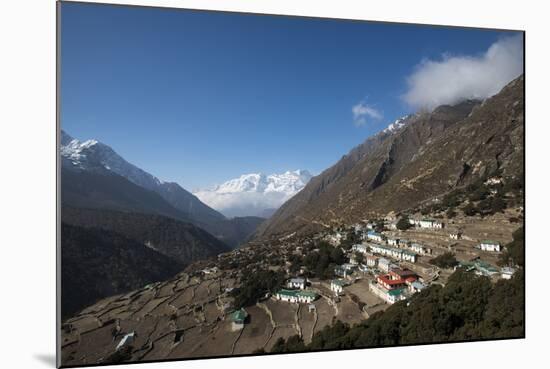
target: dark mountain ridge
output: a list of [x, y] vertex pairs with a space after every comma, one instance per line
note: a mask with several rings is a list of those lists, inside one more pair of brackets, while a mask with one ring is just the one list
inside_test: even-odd
[[192, 262], [209, 258], [231, 250], [228, 246], [207, 232], [192, 224], [180, 221], [172, 218], [154, 214], [146, 214], [123, 212], [108, 210], [88, 209], [63, 207], [61, 214], [64, 223], [85, 228], [97, 228], [109, 231], [113, 231], [139, 242], [156, 251], [177, 261], [184, 266]]
[[126, 237], [115, 232], [94, 228], [85, 228], [61, 223], [61, 296], [62, 316], [67, 317], [101, 298], [126, 292], [142, 287], [148, 283], [165, 280], [179, 272], [184, 268], [183, 264], [152, 249], [135, 240]]

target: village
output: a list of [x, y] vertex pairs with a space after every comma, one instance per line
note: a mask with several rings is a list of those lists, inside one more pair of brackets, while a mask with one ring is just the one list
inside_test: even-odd
[[[520, 215], [521, 209], [510, 209], [506, 212], [483, 218], [430, 219], [418, 214], [367, 221], [347, 226], [336, 226], [306, 237], [290, 235], [269, 243], [250, 243], [246, 246], [218, 256], [216, 261], [205, 261], [194, 264], [171, 280], [154, 284], [128, 294], [104, 299], [64, 323], [63, 347], [68, 357], [77, 362], [100, 362], [126, 351], [125, 360], [143, 360], [163, 358], [214, 356], [271, 351], [278, 339], [298, 335], [307, 343], [311, 341], [314, 334], [338, 320], [350, 324], [356, 324], [400, 301], [406, 300], [434, 284], [444, 285], [448, 277], [458, 268], [487, 277], [494, 281], [511, 278], [515, 271], [512, 267], [497, 267], [497, 261], [506, 244], [512, 240], [511, 234], [519, 226], [508, 220]], [[256, 290], [253, 284], [249, 292], [258, 297], [247, 303], [235, 306], [236, 296], [246, 290], [245, 283], [256, 283], [254, 272], [264, 270], [283, 279], [271, 290]], [[316, 272], [311, 268], [323, 262], [311, 262], [311, 257], [333, 252], [341, 263], [326, 263], [326, 269]], [[457, 258], [453, 267], [439, 267], [432, 262], [436, 257], [451, 253]], [[91, 349], [81, 353], [82, 341]]]

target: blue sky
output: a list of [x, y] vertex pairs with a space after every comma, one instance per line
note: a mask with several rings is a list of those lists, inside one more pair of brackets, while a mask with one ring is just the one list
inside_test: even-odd
[[427, 60], [439, 61], [462, 56], [480, 57], [492, 45], [509, 36], [508, 32], [453, 28], [205, 12], [63, 3], [61, 23], [61, 122], [63, 130], [79, 139], [95, 138], [111, 146], [127, 160], [164, 180], [176, 181], [189, 190], [209, 186], [246, 173], [256, 172], [275, 173], [298, 169], [307, 169], [316, 174], [334, 163], [352, 148], [399, 117], [416, 109], [404, 96], [412, 87], [406, 82]]

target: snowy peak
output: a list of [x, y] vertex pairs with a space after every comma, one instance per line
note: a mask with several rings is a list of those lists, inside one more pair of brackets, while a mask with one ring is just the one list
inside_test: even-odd
[[264, 192], [266, 188], [267, 184], [267, 178], [265, 174], [261, 173], [253, 173], [251, 174], [246, 174], [242, 175], [238, 178], [232, 179], [223, 183], [223, 184], [216, 186], [213, 191], [220, 193], [252, 192]]
[[271, 212], [300, 191], [308, 183], [312, 176], [307, 170], [297, 170], [293, 171], [289, 171], [279, 174], [273, 174], [267, 175], [263, 173], [258, 173], [244, 174], [237, 178], [229, 180], [209, 190], [201, 190], [194, 193], [199, 199], [208, 205], [228, 216], [249, 216], [253, 215], [260, 216], [266, 214], [267, 209]]
[[63, 166], [75, 169], [100, 171], [105, 170], [110, 171], [128, 179], [132, 182], [148, 189], [153, 189], [164, 182], [128, 162], [119, 155], [110, 147], [94, 139], [90, 139], [85, 141], [81, 141], [73, 138], [62, 130], [61, 135], [61, 155], [63, 159]]
[[294, 171], [288, 171], [282, 174], [274, 174], [267, 177], [268, 185], [265, 192], [281, 192], [291, 194], [293, 195], [302, 189], [308, 183], [312, 176], [307, 170], [298, 170]]
[[87, 140], [83, 142], [73, 138], [62, 131], [61, 149], [61, 153], [62, 157], [69, 160], [73, 165], [82, 169], [86, 169], [86, 165], [88, 161], [88, 156], [92, 147], [98, 144], [98, 141], [94, 140]]
[[264, 173], [254, 173], [241, 175], [240, 177], [227, 181], [222, 184], [215, 187], [213, 191], [219, 193], [229, 193], [252, 192], [260, 193], [271, 192], [280, 192], [292, 195], [302, 189], [313, 176], [306, 170], [297, 170], [295, 171], [290, 171], [280, 174], [265, 175]]
[[409, 123], [410, 119], [413, 115], [406, 115], [402, 117], [397, 119], [393, 122], [394, 123], [389, 124], [387, 128], [382, 131], [382, 132], [387, 133], [393, 133], [399, 130]]

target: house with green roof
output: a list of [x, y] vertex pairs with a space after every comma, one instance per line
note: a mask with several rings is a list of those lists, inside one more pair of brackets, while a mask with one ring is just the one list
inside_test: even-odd
[[242, 309], [237, 310], [232, 313], [231, 313], [229, 317], [232, 323], [232, 330], [235, 331], [239, 330], [244, 328], [244, 325], [248, 316], [247, 312], [244, 308], [240, 308]]
[[345, 280], [339, 279], [333, 279], [331, 282], [330, 289], [338, 295], [339, 294], [343, 292], [343, 287], [347, 285], [347, 283]]

